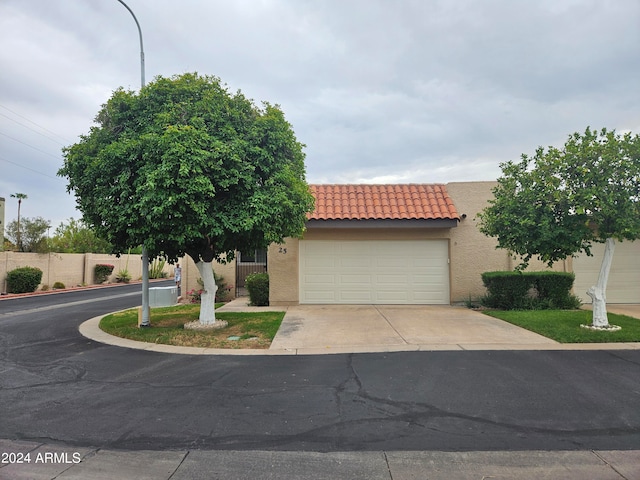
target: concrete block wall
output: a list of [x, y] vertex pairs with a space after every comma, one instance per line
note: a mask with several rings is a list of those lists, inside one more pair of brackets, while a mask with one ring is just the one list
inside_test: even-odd
[[[107, 264], [114, 265], [114, 269], [107, 282], [114, 283], [118, 272], [126, 268], [134, 281], [140, 279], [142, 274], [141, 259], [140, 254], [123, 255], [119, 258], [114, 255], [98, 254], [74, 254], [54, 253], [42, 254], [4, 251], [0, 253], [0, 290], [6, 293], [6, 273], [20, 267], [30, 266], [41, 269], [43, 273], [40, 289], [45, 285], [51, 288], [55, 282], [61, 282], [67, 287], [95, 284], [94, 271], [96, 264]], [[169, 275], [173, 275], [173, 267], [165, 263], [164, 271]]]
[[[182, 296], [186, 295], [189, 291], [200, 288], [198, 281], [200, 274], [192, 258], [187, 255], [180, 262], [182, 270], [182, 283], [181, 292]], [[231, 288], [227, 298], [228, 300], [235, 298], [236, 263], [235, 259], [225, 264], [214, 262], [213, 267], [215, 273], [222, 276], [225, 284]], [[171, 271], [173, 276], [173, 266], [171, 266]]]

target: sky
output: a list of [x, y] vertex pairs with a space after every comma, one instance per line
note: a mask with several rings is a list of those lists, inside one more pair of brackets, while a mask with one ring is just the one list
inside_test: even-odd
[[[494, 180], [501, 175], [500, 164], [534, 152], [538, 146], [561, 146], [572, 132], [583, 132], [587, 126], [640, 133], [640, 2], [634, 0], [175, 0], [125, 0], [142, 26], [146, 81], [189, 72], [219, 76], [231, 91], [240, 90], [259, 105], [263, 101], [280, 105], [301, 143], [305, 144], [308, 183], [436, 183]], [[53, 229], [71, 217], [80, 218], [73, 194], [68, 193], [66, 179], [56, 176], [63, 162], [62, 148], [78, 141], [80, 135], [87, 133], [98, 110], [118, 87], [138, 91], [141, 81], [139, 33], [132, 16], [118, 0], [0, 0], [0, 196], [6, 199], [6, 224], [17, 217], [17, 201], [9, 195], [24, 192], [21, 216], [46, 218]]]

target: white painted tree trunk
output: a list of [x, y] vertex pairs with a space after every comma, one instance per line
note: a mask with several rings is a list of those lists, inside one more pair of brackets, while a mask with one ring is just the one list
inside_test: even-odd
[[615, 246], [615, 242], [613, 238], [608, 238], [605, 243], [605, 248], [604, 255], [596, 285], [590, 287], [586, 293], [592, 298], [592, 308], [593, 314], [592, 327], [607, 327], [609, 326], [606, 308], [606, 289]]
[[199, 261], [196, 264], [204, 285], [204, 290], [201, 296], [201, 305], [199, 319], [200, 323], [204, 325], [212, 325], [216, 323], [215, 310], [215, 297], [217, 289], [213, 273], [212, 262], [207, 262]]

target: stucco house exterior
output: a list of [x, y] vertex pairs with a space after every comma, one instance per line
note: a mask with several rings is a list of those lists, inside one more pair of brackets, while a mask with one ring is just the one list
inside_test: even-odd
[[[480, 275], [485, 271], [512, 270], [519, 262], [502, 249], [496, 249], [496, 240], [479, 233], [477, 214], [487, 206], [497, 182], [452, 182], [444, 184], [346, 185], [309, 185], [316, 199], [316, 209], [310, 216], [302, 239], [289, 238], [281, 245], [271, 245], [267, 252], [266, 266], [270, 279], [270, 304], [274, 306], [304, 304], [455, 304], [477, 299], [485, 294]], [[609, 277], [608, 300], [612, 303], [640, 303], [640, 242], [617, 244], [613, 267]], [[552, 269], [560, 271], [573, 271], [577, 274], [574, 291], [585, 303], [591, 300], [584, 292], [597, 278], [601, 257], [596, 244], [593, 257], [581, 256], [556, 263]], [[236, 280], [236, 261], [213, 268], [232, 286]], [[194, 265], [187, 265], [187, 288], [196, 287], [197, 270]], [[528, 270], [542, 270], [548, 268], [544, 264], [532, 261]]]

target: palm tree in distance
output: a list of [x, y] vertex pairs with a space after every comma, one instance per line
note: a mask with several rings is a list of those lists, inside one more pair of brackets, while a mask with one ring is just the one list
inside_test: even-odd
[[20, 230], [20, 215], [21, 203], [23, 199], [27, 199], [28, 198], [26, 194], [20, 193], [17, 193], [9, 195], [13, 198], [17, 198], [18, 200], [18, 206], [17, 229], [17, 246], [19, 251], [22, 251], [22, 246]]

